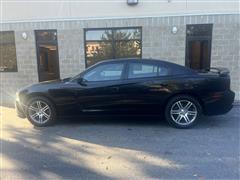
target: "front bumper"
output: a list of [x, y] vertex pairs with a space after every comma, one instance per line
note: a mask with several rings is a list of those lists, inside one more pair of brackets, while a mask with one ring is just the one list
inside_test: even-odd
[[18, 117], [22, 118], [26, 118], [25, 109], [23, 104], [22, 104], [18, 101], [15, 102], [15, 106], [16, 112]]
[[224, 114], [228, 112], [232, 109], [235, 96], [235, 93], [233, 91], [229, 90], [229, 91], [222, 92], [216, 95], [216, 94], [209, 98], [205, 101], [204, 102], [204, 114], [207, 115], [219, 115]]

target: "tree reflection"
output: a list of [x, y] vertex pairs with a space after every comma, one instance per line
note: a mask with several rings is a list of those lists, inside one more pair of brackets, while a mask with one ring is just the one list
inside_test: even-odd
[[[92, 35], [91, 40], [86, 39], [86, 50], [87, 66], [89, 66], [98, 62], [106, 59], [135, 57], [140, 58], [141, 56], [141, 33], [139, 29], [120, 29], [111, 31], [108, 30], [102, 31], [102, 35], [95, 38], [99, 40], [93, 40], [94, 32], [92, 32]], [[95, 32], [98, 34], [99, 36], [99, 32]]]

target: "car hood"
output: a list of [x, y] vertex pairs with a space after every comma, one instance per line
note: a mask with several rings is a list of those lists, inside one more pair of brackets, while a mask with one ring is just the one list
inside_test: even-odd
[[46, 91], [50, 89], [53, 89], [62, 87], [67, 81], [63, 80], [52, 80], [50, 81], [46, 81], [30, 85], [23, 88], [18, 91], [20, 92], [24, 91], [27, 92], [25, 91], [32, 92], [41, 92]]

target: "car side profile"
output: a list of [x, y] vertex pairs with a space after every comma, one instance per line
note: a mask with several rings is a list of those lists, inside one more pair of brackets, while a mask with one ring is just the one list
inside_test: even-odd
[[199, 120], [201, 115], [217, 115], [226, 113], [231, 110], [235, 95], [230, 89], [230, 78], [228, 70], [223, 68], [217, 68], [199, 72], [193, 70], [183, 66], [161, 60], [145, 59], [119, 59], [115, 60], [108, 60], [97, 63], [75, 77], [58, 80], [43, 82], [26, 87], [17, 92], [16, 105], [16, 109], [19, 117], [28, 118], [31, 123], [36, 126], [47, 126], [52, 124], [60, 117], [77, 116], [85, 114], [105, 114], [109, 115], [122, 114], [130, 115], [131, 114], [164, 114], [165, 118], [169, 124], [178, 128], [188, 128], [192, 126]]

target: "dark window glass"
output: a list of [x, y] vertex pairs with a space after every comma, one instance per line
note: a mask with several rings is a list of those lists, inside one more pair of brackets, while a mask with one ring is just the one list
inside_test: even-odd
[[153, 77], [158, 76], [158, 67], [159, 66], [150, 64], [136, 63], [130, 63], [129, 66], [129, 72], [128, 77], [131, 78], [136, 78], [149, 77]]
[[[46, 81], [50, 80], [59, 79], [59, 63], [58, 54], [57, 35], [57, 31], [55, 30], [37, 30], [35, 31], [36, 37], [36, 47], [37, 55], [38, 67], [39, 81]], [[41, 36], [38, 35], [40, 34]]]
[[85, 74], [83, 78], [88, 81], [102, 81], [117, 80], [121, 79], [122, 74], [124, 65], [121, 63], [116, 63], [114, 64], [108, 64], [100, 65], [90, 71]]
[[210, 24], [195, 24], [193, 25], [187, 25], [187, 36], [211, 36], [212, 34], [212, 25]]
[[85, 31], [85, 47], [86, 61], [86, 65], [89, 66], [94, 64], [102, 60], [118, 58], [140, 58], [142, 53], [141, 50], [141, 28], [109, 28], [105, 29], [90, 29]]
[[128, 78], [141, 78], [150, 77], [165, 76], [169, 75], [169, 72], [167, 68], [163, 67], [153, 64], [135, 63], [130, 63], [129, 66]]
[[17, 63], [16, 52], [15, 41], [14, 32], [12, 31], [2, 31], [4, 32], [0, 32], [0, 72], [17, 72]]
[[36, 40], [39, 41], [56, 41], [57, 39], [57, 32], [54, 30], [50, 31], [52, 30], [44, 31], [46, 30], [40, 30], [36, 31]]
[[169, 69], [168, 68], [159, 66], [158, 72], [158, 76], [168, 76], [169, 74]]
[[212, 35], [212, 31], [213, 25], [211, 24], [194, 24], [190, 25], [187, 25], [186, 38], [186, 48], [185, 65], [193, 69], [200, 70], [210, 69], [211, 59], [211, 49]]

